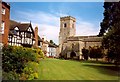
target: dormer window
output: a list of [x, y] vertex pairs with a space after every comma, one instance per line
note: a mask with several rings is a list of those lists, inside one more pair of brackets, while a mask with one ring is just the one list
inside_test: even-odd
[[15, 27], [14, 29], [14, 33], [15, 35], [19, 35], [19, 31], [18, 27]]
[[15, 27], [14, 30], [19, 30], [18, 27]]

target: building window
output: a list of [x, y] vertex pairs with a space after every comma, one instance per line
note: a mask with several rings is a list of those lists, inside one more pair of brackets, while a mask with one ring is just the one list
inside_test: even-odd
[[1, 33], [4, 34], [5, 23], [6, 22], [2, 21], [1, 26]]
[[15, 27], [14, 30], [19, 30], [18, 27]]
[[19, 31], [18, 27], [15, 27], [14, 29], [14, 33], [15, 35], [19, 35]]
[[5, 15], [5, 8], [2, 8], [2, 14]]
[[26, 37], [29, 38], [31, 38], [31, 33], [26, 33]]
[[31, 35], [31, 39], [33, 37], [32, 33]]
[[74, 24], [72, 24], [72, 28], [74, 28]]
[[64, 23], [64, 27], [67, 27], [67, 25], [68, 24]]
[[31, 32], [32, 32], [31, 28], [29, 26], [28, 31]]
[[29, 39], [29, 43], [32, 44], [32, 39]]
[[22, 37], [24, 37], [24, 32], [21, 32]]
[[22, 45], [24, 42], [24, 38], [22, 38]]

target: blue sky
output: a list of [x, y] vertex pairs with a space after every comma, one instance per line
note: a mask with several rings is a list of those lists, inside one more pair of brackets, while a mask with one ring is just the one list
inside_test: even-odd
[[38, 26], [39, 32], [39, 34], [42, 38], [43, 34], [48, 40], [52, 39], [54, 42], [58, 44], [58, 38], [60, 27], [59, 28], [60, 23], [59, 21], [60, 17], [68, 16], [68, 15], [72, 16], [76, 18], [76, 33], [77, 37], [79, 35], [97, 35], [99, 33], [100, 25], [101, 20], [102, 22], [104, 9], [103, 6], [103, 2], [11, 2], [11, 13], [10, 18], [19, 22], [29, 22], [31, 21], [33, 25], [33, 29], [36, 26]]

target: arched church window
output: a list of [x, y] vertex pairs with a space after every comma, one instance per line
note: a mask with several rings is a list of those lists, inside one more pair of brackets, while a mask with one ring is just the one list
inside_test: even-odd
[[74, 44], [72, 44], [72, 50], [74, 48]]

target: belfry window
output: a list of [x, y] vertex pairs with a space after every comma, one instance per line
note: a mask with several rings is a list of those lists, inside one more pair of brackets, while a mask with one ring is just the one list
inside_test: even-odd
[[64, 27], [67, 27], [67, 25], [68, 24], [64, 23]]
[[72, 28], [74, 28], [74, 24], [72, 24]]

